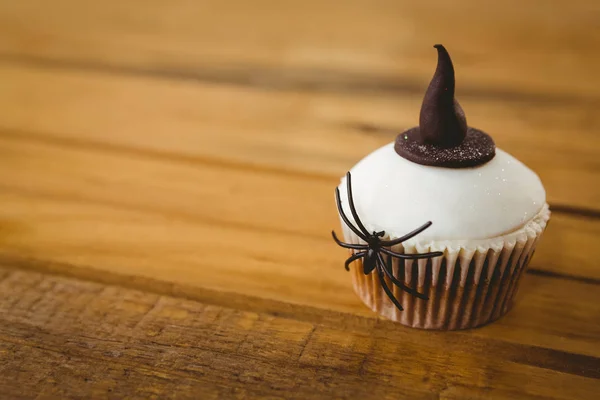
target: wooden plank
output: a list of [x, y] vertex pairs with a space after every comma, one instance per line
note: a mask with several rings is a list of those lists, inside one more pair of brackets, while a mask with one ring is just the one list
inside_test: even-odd
[[[245, 397], [327, 398], [336, 397], [419, 398], [460, 398], [467, 394], [477, 397], [577, 399], [588, 398], [599, 390], [600, 362], [598, 358], [537, 346], [525, 346], [475, 335], [474, 331], [441, 333], [412, 330], [390, 322], [341, 316], [345, 323], [343, 329], [337, 322], [340, 316], [324, 311], [318, 321], [277, 316], [250, 309], [243, 311], [208, 303], [201, 303], [127, 289], [28, 272], [3, 270], [0, 295], [0, 352], [5, 360], [0, 367], [0, 389], [16, 398], [42, 394], [48, 398], [74, 398], [80, 396], [150, 397], [217, 398], [236, 396]], [[303, 316], [302, 307], [298, 307], [293, 314]]]
[[[334, 247], [325, 230], [320, 237], [287, 234], [279, 231], [204, 221], [176, 214], [141, 211], [139, 207], [122, 208], [109, 202], [45, 195], [40, 192], [20, 193], [3, 190], [1, 194], [3, 231], [1, 239], [3, 259], [22, 268], [65, 273], [91, 280], [109, 280], [114, 283], [164, 291], [182, 291], [196, 300], [203, 289], [229, 296], [235, 294], [350, 313], [372, 318], [376, 316], [362, 305], [352, 290], [349, 275], [341, 268], [345, 253]], [[485, 331], [494, 337], [499, 332], [517, 342], [531, 344], [546, 343], [553, 348], [589, 354], [598, 350], [600, 305], [597, 283], [527, 275], [519, 306], [510, 315]], [[565, 318], [571, 318], [569, 325], [560, 323]]]
[[[120, 153], [93, 146], [73, 146], [28, 140], [21, 137], [0, 137], [0, 154], [4, 168], [0, 168], [1, 190], [18, 196], [10, 204], [15, 204], [15, 208], [5, 207], [0, 213], [8, 226], [22, 226], [22, 234], [8, 234], [3, 241], [4, 249], [20, 248], [24, 243], [40, 252], [42, 258], [66, 244], [71, 245], [89, 243], [97, 232], [89, 222], [71, 218], [65, 220], [65, 227], [48, 226], [45, 234], [58, 240], [49, 247], [44, 236], [43, 221], [54, 221], [56, 213], [72, 210], [71, 206], [112, 207], [115, 211], [112, 221], [123, 211], [139, 211], [152, 216], [187, 222], [204, 228], [202, 239], [220, 228], [262, 232], [297, 245], [286, 247], [286, 254], [300, 260], [307, 249], [312, 249], [320, 259], [334, 265], [339, 255], [333, 250], [330, 229], [338, 229], [339, 223], [332, 197], [336, 179], [292, 179], [285, 175], [226, 167], [214, 164], [165, 162], [159, 158], [131, 154], [127, 157]], [[600, 239], [600, 220], [556, 213], [552, 218], [552, 228], [547, 231], [531, 265], [534, 269], [583, 279], [600, 280], [593, 244]], [[75, 237], [62, 240], [52, 234], [53, 229], [62, 231], [70, 224], [77, 224], [77, 230], [83, 232]], [[174, 225], [169, 235], [180, 237], [186, 235], [184, 226]], [[265, 254], [273, 252], [269, 243], [261, 243], [251, 245]], [[185, 251], [193, 255], [196, 244], [179, 240], [179, 246], [190, 246]], [[146, 224], [141, 218], [127, 222], [132, 226]], [[30, 210], [45, 210], [42, 215]], [[157, 250], [153, 247], [148, 250], [149, 255]], [[301, 246], [298, 242], [302, 237], [305, 241]]]
[[551, 220], [551, 228], [547, 229], [533, 260], [531, 266], [538, 271], [545, 271], [563, 275], [591, 278], [600, 283], [600, 274], [598, 261], [595, 256], [590, 250], [594, 249], [600, 241], [600, 220], [582, 216], [571, 216], [558, 213], [554, 213]]
[[[0, 125], [5, 136], [12, 129], [13, 134], [39, 138], [72, 139], [60, 141], [62, 145], [80, 144], [101, 145], [124, 154], [143, 153], [176, 162], [214, 162], [314, 176], [333, 181], [369, 152], [393, 140], [397, 132], [416, 124], [421, 96], [405, 96], [349, 97], [326, 93], [280, 93], [221, 85], [196, 85], [138, 77], [60, 70], [31, 69], [4, 65], [0, 69], [3, 79], [0, 100]], [[512, 153], [539, 173], [547, 189], [550, 203], [596, 209], [600, 203], [600, 188], [589, 183], [595, 181], [600, 167], [600, 138], [595, 133], [600, 127], [595, 105], [535, 104], [524, 109], [522, 104], [474, 99], [463, 103], [473, 126], [483, 126], [493, 135], [499, 146]]]
[[600, 10], [595, 0], [555, 1], [528, 1], [511, 0], [493, 3], [477, 3], [466, 0], [450, 3], [438, 0], [421, 4], [413, 1], [351, 0], [340, 4], [309, 0], [301, 3], [264, 0], [247, 3], [236, 1], [149, 1], [84, 4], [76, 0], [60, 0], [49, 3], [42, 0], [2, 1], [0, 9], [0, 52], [12, 55], [89, 61], [111, 65], [149, 68], [161, 72], [217, 77], [221, 79], [271, 82], [290, 78], [310, 83], [339, 82], [346, 86], [366, 85], [376, 89], [395, 87], [414, 90], [414, 82], [425, 83], [432, 73], [432, 45], [442, 39], [460, 64], [459, 75], [464, 90], [512, 96], [545, 95], [581, 98], [598, 97], [600, 86], [596, 72], [600, 67], [600, 57], [591, 50], [600, 44], [600, 32], [596, 26]]

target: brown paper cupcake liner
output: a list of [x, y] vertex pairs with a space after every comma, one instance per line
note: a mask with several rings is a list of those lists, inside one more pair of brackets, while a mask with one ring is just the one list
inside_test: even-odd
[[[410, 254], [432, 251], [442, 251], [444, 255], [433, 259], [403, 260], [392, 258], [393, 275], [406, 285], [428, 295], [429, 300], [423, 300], [415, 297], [397, 287], [385, 276], [386, 282], [405, 310], [401, 312], [389, 299], [383, 289], [376, 274], [363, 275], [362, 260], [355, 261], [351, 267], [352, 278], [355, 291], [367, 306], [382, 316], [410, 327], [426, 329], [451, 330], [472, 328], [492, 322], [507, 313], [512, 307], [519, 283], [550, 217], [547, 203], [536, 216], [517, 231], [491, 239], [468, 241], [437, 241], [423, 244], [416, 239], [390, 248], [397, 252]], [[348, 243], [365, 244], [348, 228], [342, 223], [345, 238]]]

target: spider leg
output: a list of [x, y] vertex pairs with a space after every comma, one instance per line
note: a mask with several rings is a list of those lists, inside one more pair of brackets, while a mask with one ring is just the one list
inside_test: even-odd
[[441, 256], [443, 255], [443, 252], [437, 251], [438, 252], [433, 252], [414, 254], [403, 254], [392, 251], [384, 248], [380, 248], [380, 251], [393, 257], [399, 258], [402, 259], [408, 259], [413, 260], [418, 259], [431, 258]]
[[333, 238], [338, 245], [345, 248], [352, 249], [360, 250], [364, 250], [368, 249], [368, 245], [363, 245], [351, 244], [340, 241], [334, 231], [332, 231], [332, 234]]
[[403, 311], [403, 308], [399, 302], [394, 296], [392, 292], [385, 282], [385, 281], [382, 270], [382, 266], [378, 267], [376, 267], [378, 277], [383, 289], [387, 295], [397, 308], [401, 311]]
[[391, 269], [389, 265], [385, 263], [383, 258], [378, 252], [378, 259], [382, 266], [384, 272], [393, 283], [401, 289], [412, 295], [424, 300], [429, 300], [428, 296], [419, 292], [416, 290], [407, 286], [402, 282], [393, 276]]
[[347, 181], [347, 192], [349, 204], [350, 209], [353, 216], [358, 227], [366, 236], [370, 236], [370, 234], [363, 224], [358, 216], [354, 203], [353, 199], [351, 181], [351, 173], [348, 171], [346, 175]]
[[336, 200], [338, 211], [342, 219], [349, 228], [359, 237], [366, 242], [368, 241], [367, 237], [353, 225], [345, 214], [343, 210], [340, 198], [340, 193], [338, 188], [336, 186], [335, 192], [336, 196]]
[[392, 246], [398, 244], [415, 236], [427, 229], [428, 227], [432, 225], [432, 221], [428, 221], [420, 227], [407, 234], [402, 236], [402, 237], [392, 240], [386, 241], [381, 241], [382, 246]]
[[366, 255], [366, 252], [360, 252], [354, 254], [347, 259], [345, 263], [345, 268], [348, 272], [350, 270], [349, 267], [350, 263], [351, 263], [356, 260], [362, 258]]

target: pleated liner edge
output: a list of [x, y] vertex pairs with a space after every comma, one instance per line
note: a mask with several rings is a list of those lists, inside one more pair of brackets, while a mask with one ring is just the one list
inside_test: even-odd
[[[416, 245], [398, 245], [392, 249], [399, 252], [416, 253], [437, 250], [443, 250], [445, 255], [432, 259], [426, 259], [417, 261], [392, 259], [393, 274], [405, 284], [428, 295], [429, 300], [419, 299], [399, 289], [386, 277], [386, 283], [403, 306], [404, 312], [397, 309], [384, 292], [375, 272], [364, 276], [361, 259], [351, 265], [351, 271], [354, 290], [368, 307], [382, 316], [410, 327], [437, 330], [453, 330], [474, 328], [494, 321], [506, 314], [512, 307], [522, 277], [534, 253], [538, 242], [549, 220], [550, 214], [547, 204], [542, 211], [519, 232], [490, 240], [490, 245], [473, 248], [461, 247], [453, 247], [447, 244], [422, 246]], [[342, 224], [344, 231], [344, 236], [349, 243], [362, 243], [362, 240]]]

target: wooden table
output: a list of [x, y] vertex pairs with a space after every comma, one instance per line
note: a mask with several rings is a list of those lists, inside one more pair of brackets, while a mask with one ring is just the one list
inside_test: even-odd
[[[481, 398], [600, 399], [600, 126], [600, 3], [594, 0], [476, 2], [353, 0], [338, 3], [321, 1], [160, 1], [0, 0], [0, 399], [126, 398], [365, 398], [454, 399]], [[413, 330], [378, 318], [360, 303], [342, 266], [346, 253], [332, 242], [329, 231], [339, 227], [332, 191], [344, 172], [367, 153], [393, 140], [398, 132], [417, 123], [421, 99], [435, 66], [437, 41], [449, 48], [457, 68], [458, 96], [471, 124], [492, 133], [498, 145], [536, 169], [545, 185], [554, 216], [523, 283], [516, 308], [497, 323], [475, 330], [445, 333]]]

